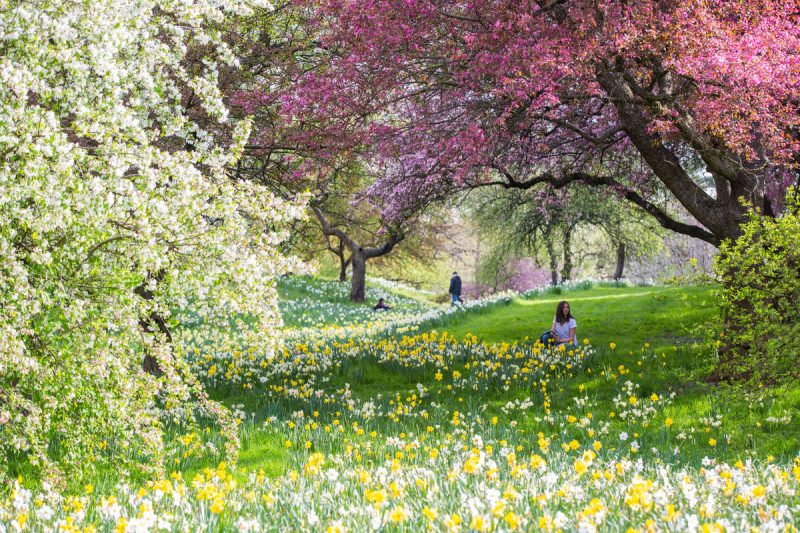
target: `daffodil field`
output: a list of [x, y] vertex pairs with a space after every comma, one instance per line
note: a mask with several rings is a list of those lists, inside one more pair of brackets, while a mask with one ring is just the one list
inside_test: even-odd
[[[281, 282], [287, 325], [282, 349], [269, 359], [250, 349], [196, 351], [188, 360], [208, 391], [236, 414], [238, 463], [225, 462], [225, 446], [231, 436], [214, 425], [174, 425], [168, 452], [170, 471], [151, 479], [104, 471], [57, 488], [22, 476], [9, 484], [0, 500], [0, 531], [298, 531], [517, 531], [794, 531], [800, 518], [800, 436], [794, 427], [800, 402], [797, 389], [757, 393], [718, 389], [697, 379], [713, 357], [713, 349], [690, 329], [710, 308], [710, 288], [609, 287], [579, 288], [558, 294], [502, 295], [461, 308], [441, 307], [392, 295], [391, 288], [372, 289], [397, 305], [391, 312], [376, 312], [342, 302], [337, 283], [301, 278]], [[579, 329], [580, 344], [569, 349], [540, 346], [534, 339], [551, 314], [553, 300], [568, 298], [586, 326]], [[614, 338], [608, 328], [608, 313], [638, 312], [644, 325]], [[687, 336], [673, 341], [661, 328], [665, 318]], [[503, 313], [530, 316], [530, 323], [513, 326]]]
[[291, 532], [434, 531], [796, 532], [800, 526], [800, 194], [800, 0], [535, 0], [0, 0], [0, 532]]

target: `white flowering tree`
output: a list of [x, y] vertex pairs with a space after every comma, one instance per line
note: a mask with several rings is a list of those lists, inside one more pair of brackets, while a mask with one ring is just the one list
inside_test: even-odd
[[[244, 0], [5, 0], [0, 15], [0, 478], [10, 474], [8, 464], [27, 462], [49, 479], [102, 466], [135, 466], [155, 470], [163, 469], [164, 425], [175, 416], [187, 421], [199, 413], [216, 419], [229, 438], [228, 454], [236, 454], [235, 425], [224, 409], [209, 400], [184, 361], [190, 350], [223, 350], [242, 345], [267, 357], [276, 346], [276, 331], [280, 322], [273, 279], [294, 265], [277, 251], [290, 222], [302, 214], [302, 206], [284, 203], [256, 185], [227, 179], [226, 170], [240, 155], [250, 124], [229, 119], [216, 83], [218, 66], [235, 65], [235, 58], [212, 28], [224, 23], [225, 16], [247, 14], [249, 7]], [[215, 134], [186, 117], [187, 99], [201, 103], [207, 119], [213, 118]], [[202, 62], [186, 62], [187, 50], [206, 50]], [[151, 360], [151, 372], [144, 371], [144, 359]]]

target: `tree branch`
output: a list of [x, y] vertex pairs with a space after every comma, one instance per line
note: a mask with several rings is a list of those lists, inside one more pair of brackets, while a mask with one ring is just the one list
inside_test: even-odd
[[128, 239], [133, 238], [125, 235], [116, 235], [97, 243], [90, 248], [83, 262], [88, 262], [99, 249], [106, 245], [116, 241]]
[[390, 232], [389, 240], [379, 247], [372, 247], [364, 248], [364, 255], [368, 258], [380, 257], [391, 252], [393, 248], [405, 238], [405, 233], [398, 231]]
[[352, 250], [358, 248], [358, 245], [349, 237], [348, 237], [344, 231], [331, 225], [318, 206], [311, 206], [312, 210], [319, 221], [323, 232], [327, 236], [336, 236]]
[[592, 186], [607, 186], [620, 191], [625, 199], [635, 204], [657, 220], [662, 227], [678, 233], [697, 238], [718, 247], [721, 242], [717, 236], [702, 227], [684, 223], [672, 218], [660, 207], [642, 197], [639, 193], [608, 176], [595, 175], [583, 172], [568, 173], [557, 177], [550, 173], [546, 173], [524, 181], [519, 181], [507, 170], [496, 165], [492, 167], [504, 175], [508, 182], [489, 182], [489, 184], [502, 186], [507, 189], [528, 189], [539, 183], [546, 183], [557, 189], [563, 188], [572, 183], [577, 182]]

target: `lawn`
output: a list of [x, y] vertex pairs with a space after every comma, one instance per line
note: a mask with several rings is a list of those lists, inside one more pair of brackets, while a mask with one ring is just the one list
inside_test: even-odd
[[[378, 288], [398, 305], [392, 312], [379, 314], [345, 301], [342, 285], [308, 278], [281, 282], [282, 307], [295, 310], [287, 322], [290, 339], [283, 351], [268, 359], [244, 352], [201, 355], [191, 362], [212, 396], [238, 414], [239, 454], [237, 466], [221, 464], [224, 441], [218, 427], [172, 427], [169, 451], [172, 479], [139, 489], [126, 505], [141, 508], [143, 497], [172, 527], [231, 530], [290, 529], [461, 529], [576, 529], [580, 527], [692, 529], [701, 523], [721, 528], [791, 523], [800, 476], [800, 437], [794, 427], [800, 412], [800, 386], [756, 390], [714, 384], [706, 380], [716, 361], [705, 323], [715, 316], [714, 287], [649, 287], [585, 286], [569, 290], [551, 289], [524, 297], [501, 297], [463, 309], [431, 305]], [[551, 322], [557, 302], [568, 299], [578, 324], [579, 349], [547, 350], [533, 342]], [[130, 490], [122, 473], [103, 473], [91, 482], [101, 493]], [[108, 500], [84, 494], [80, 501], [101, 524], [109, 524]], [[179, 512], [162, 494], [189, 493]], [[75, 480], [65, 493], [81, 493], [86, 480]], [[127, 478], [135, 486], [144, 486], [139, 478]]]
[[487, 342], [504, 342], [538, 336], [550, 328], [558, 301], [568, 300], [578, 325], [577, 335], [580, 340], [588, 338], [592, 345], [600, 347], [615, 342], [622, 349], [639, 349], [646, 341], [655, 346], [673, 346], [677, 343], [684, 344], [695, 340], [698, 334], [697, 327], [716, 313], [712, 287], [603, 287], [565, 292], [560, 295], [549, 294], [527, 299], [518, 299], [511, 305], [497, 309], [489, 315], [467, 317], [446, 329], [458, 338], [470, 332]]
[[[472, 334], [484, 343], [529, 343], [550, 325], [557, 302], [568, 299], [578, 322], [578, 339], [588, 340], [594, 351], [582, 368], [552, 379], [547, 393], [553, 413], [570, 414], [575, 398], [585, 395], [604, 412], [609, 433], [624, 433], [632, 424], [607, 415], [614, 412], [613, 398], [620, 393], [621, 383], [630, 379], [639, 386], [639, 396], [676, 394], [659, 416], [659, 423], [637, 428], [640, 446], [649, 448], [677, 442], [666, 438], [663, 420], [670, 418], [674, 421], [669, 433], [675, 436], [687, 432], [680, 455], [668, 458], [678, 463], [697, 464], [710, 452], [722, 459], [733, 460], [757, 454], [789, 460], [797, 453], [798, 439], [791, 425], [760, 423], [767, 418], [779, 419], [800, 414], [800, 388], [765, 391], [752, 403], [739, 388], [710, 384], [706, 379], [715, 362], [713, 351], [707, 344], [703, 324], [718, 312], [714, 304], [714, 287], [615, 287], [601, 286], [553, 294], [553, 290], [527, 298], [516, 298], [512, 303], [450, 316], [424, 325], [413, 333], [444, 332], [458, 340]], [[437, 381], [430, 365], [410, 369], [381, 362], [377, 356], [362, 353], [359, 357], [346, 357], [325, 376], [326, 391], [348, 388], [348, 394], [362, 402], [399, 395], [404, 398], [419, 384], [431, 390], [445, 407], [452, 410], [467, 405], [509, 422], [511, 417], [503, 410], [508, 402], [521, 402], [530, 397], [540, 400], [521, 417], [513, 413], [517, 424], [531, 432], [562, 430], [571, 435], [570, 430], [542, 419], [541, 392], [530, 385], [478, 391], [458, 395], [446, 390], [448, 380]], [[287, 436], [279, 431], [268, 437], [256, 429], [257, 437], [246, 441], [242, 449], [248, 469], [261, 468], [273, 474], [281, 471], [282, 461], [292, 462], [282, 446]], [[254, 416], [252, 426], [257, 429], [269, 413], [289, 413], [291, 409], [304, 407], [302, 402], [268, 399], [254, 390], [231, 394], [227, 391], [218, 398], [228, 405], [245, 405]], [[418, 420], [394, 422], [398, 429], [415, 430]], [[333, 441], [331, 453], [347, 448]], [[449, 370], [464, 371], [462, 361]], [[707, 444], [712, 435], [718, 443], [712, 448]], [[328, 411], [324, 404], [317, 407], [322, 414]]]

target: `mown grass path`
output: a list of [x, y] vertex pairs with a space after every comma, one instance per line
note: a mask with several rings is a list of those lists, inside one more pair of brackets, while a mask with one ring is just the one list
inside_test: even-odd
[[695, 340], [699, 332], [693, 329], [717, 314], [712, 287], [619, 288], [602, 287], [585, 290], [570, 291], [557, 296], [549, 295], [533, 299], [520, 299], [508, 306], [494, 310], [489, 314], [469, 316], [446, 329], [458, 338], [470, 332], [489, 342], [505, 342], [535, 337], [550, 328], [557, 303], [563, 300], [569, 301], [578, 325], [577, 332], [579, 340], [588, 338], [595, 347], [604, 347], [614, 342], [622, 349], [639, 349], [645, 341], [655, 345], [674, 345], [677, 340], [684, 344]]

